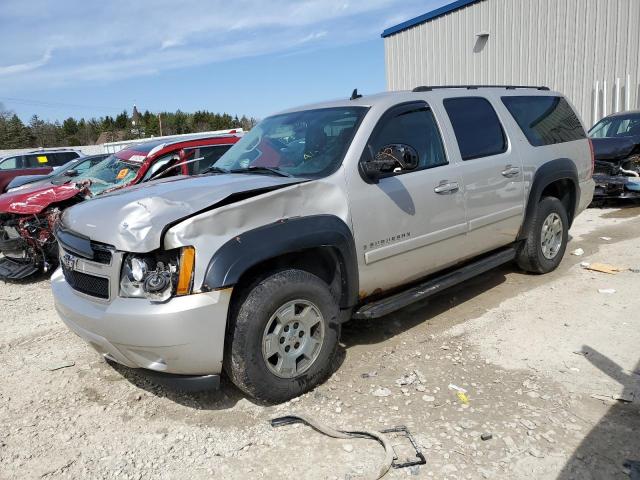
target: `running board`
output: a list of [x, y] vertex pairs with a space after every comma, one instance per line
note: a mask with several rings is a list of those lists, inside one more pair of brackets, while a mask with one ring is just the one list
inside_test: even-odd
[[457, 269], [426, 281], [409, 289], [390, 296], [364, 305], [356, 311], [352, 318], [357, 319], [370, 319], [379, 318], [414, 303], [425, 299], [446, 289], [486, 272], [515, 259], [516, 255], [516, 247], [511, 247], [482, 258]]

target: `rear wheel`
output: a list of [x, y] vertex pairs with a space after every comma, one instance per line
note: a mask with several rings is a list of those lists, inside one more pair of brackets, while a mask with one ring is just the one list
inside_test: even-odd
[[340, 336], [339, 308], [326, 283], [311, 273], [293, 269], [274, 273], [253, 286], [240, 301], [235, 310], [235, 318], [231, 319], [226, 340], [225, 369], [232, 382], [246, 393], [260, 400], [276, 403], [288, 400], [309, 390], [323, 381], [329, 374]]
[[554, 197], [545, 197], [538, 204], [525, 241], [521, 246], [518, 252], [517, 261], [521, 269], [535, 273], [547, 273], [555, 269], [560, 263], [564, 255], [568, 239], [568, 218], [566, 210], [561, 201]]

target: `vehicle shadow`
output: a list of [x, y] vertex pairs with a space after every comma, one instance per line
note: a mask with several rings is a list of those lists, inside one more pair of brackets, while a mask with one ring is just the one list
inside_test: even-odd
[[610, 479], [621, 478], [635, 480], [640, 479], [640, 360], [632, 372], [625, 370], [606, 356], [587, 346], [583, 346], [582, 353], [586, 359], [604, 373], [624, 387], [624, 392], [619, 396], [622, 400], [615, 403], [592, 429], [584, 439], [564, 466], [557, 480], [571, 480]]
[[[342, 337], [342, 342], [347, 349], [357, 345], [368, 345], [380, 343], [411, 329], [416, 326], [423, 323], [429, 324], [432, 319], [453, 308], [475, 299], [480, 295], [495, 288], [505, 282], [507, 274], [517, 271], [517, 267], [511, 264], [507, 264], [448, 289], [439, 294], [380, 318], [369, 320], [352, 320], [343, 326]], [[478, 308], [484, 310], [481, 305], [477, 305]]]
[[247, 397], [223, 376], [220, 385], [220, 389], [205, 389], [198, 391], [182, 388], [164, 381], [159, 382], [156, 376], [146, 374], [144, 371], [127, 367], [108, 360], [107, 364], [116, 372], [133, 385], [138, 388], [146, 391], [157, 397], [164, 397], [177, 404], [200, 410], [225, 410], [233, 407], [243, 398], [247, 398], [256, 405], [265, 405]]
[[[156, 376], [139, 369], [130, 368], [109, 360], [105, 360], [109, 366], [131, 384], [158, 397], [164, 397], [173, 402], [189, 408], [201, 410], [224, 410], [232, 408], [240, 401], [244, 399], [256, 406], [267, 407], [272, 405], [268, 403], [260, 401], [246, 395], [240, 390], [227, 378], [225, 374], [221, 375], [219, 389], [209, 387], [201, 389], [195, 388], [185, 388], [171, 381], [161, 380]], [[346, 351], [340, 347], [332, 362], [331, 375], [340, 368], [346, 357]]]

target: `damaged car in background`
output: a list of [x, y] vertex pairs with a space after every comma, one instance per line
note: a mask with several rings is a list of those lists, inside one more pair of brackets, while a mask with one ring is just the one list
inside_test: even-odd
[[593, 178], [596, 183], [594, 198], [594, 204], [602, 203], [609, 199], [640, 199], [640, 111], [616, 113], [600, 120], [589, 132], [594, 150], [595, 164]]
[[[66, 208], [99, 195], [135, 184], [173, 175], [193, 175], [201, 173], [222, 156], [240, 138], [241, 134], [232, 133], [220, 135], [195, 136], [172, 141], [165, 139], [142, 143], [120, 151], [110, 156], [83, 172], [71, 171], [46, 183], [17, 190], [0, 195], [0, 253], [0, 280], [21, 280], [42, 271], [51, 271], [58, 263], [58, 246], [52, 231]], [[98, 217], [94, 220], [98, 225], [102, 219]]]

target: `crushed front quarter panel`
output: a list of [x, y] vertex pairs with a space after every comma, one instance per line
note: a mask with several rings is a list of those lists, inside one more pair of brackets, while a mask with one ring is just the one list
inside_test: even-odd
[[346, 194], [344, 190], [344, 173], [342, 168], [327, 178], [298, 184], [226, 205], [198, 214], [183, 221], [170, 228], [166, 233], [164, 239], [164, 248], [169, 249], [185, 246], [194, 246], [196, 250], [196, 267], [194, 277], [194, 285], [197, 291], [201, 288], [209, 261], [217, 250], [227, 241], [249, 230], [289, 218], [328, 214], [334, 215], [344, 221], [347, 225], [351, 225]]

